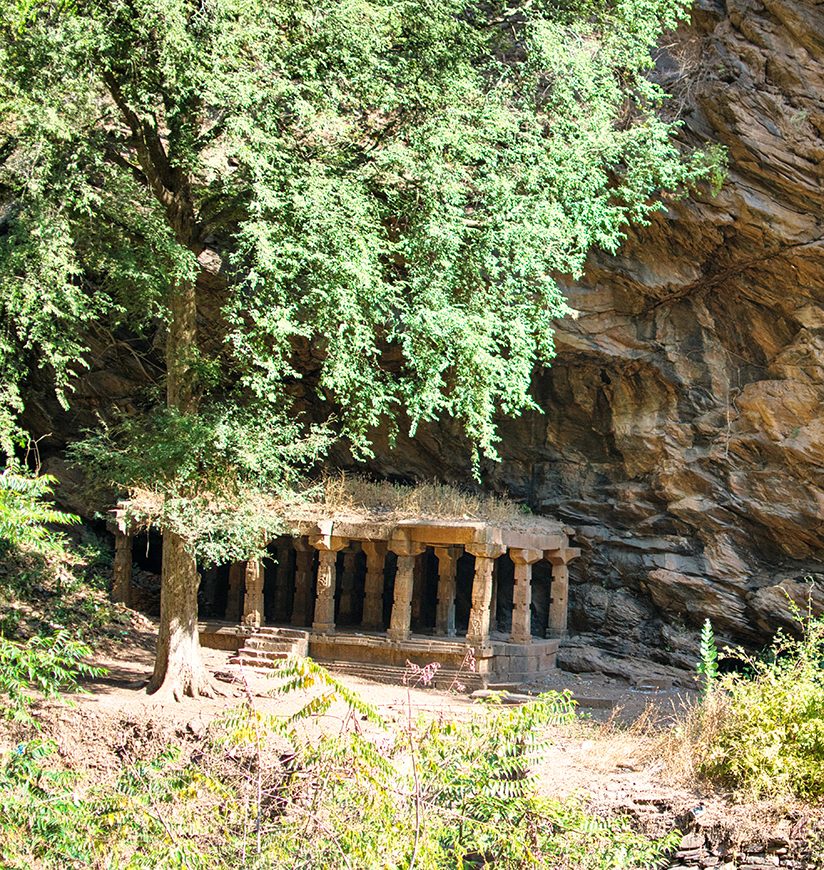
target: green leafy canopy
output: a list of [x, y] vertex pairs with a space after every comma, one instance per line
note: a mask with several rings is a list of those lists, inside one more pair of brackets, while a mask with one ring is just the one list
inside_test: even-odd
[[[49, 368], [62, 400], [70, 403], [72, 378], [86, 363], [85, 337], [94, 323], [149, 339], [161, 333], [175, 288], [195, 283], [201, 335], [184, 362], [195, 378], [199, 408], [189, 451], [170, 448], [165, 425], [139, 424], [141, 451], [117, 483], [146, 482], [141, 463], [149, 451], [168, 458], [168, 479], [253, 479], [254, 485], [281, 486], [297, 460], [311, 461], [334, 431], [366, 454], [374, 427], [453, 416], [482, 453], [495, 456], [495, 417], [534, 406], [529, 391], [532, 369], [553, 359], [552, 321], [569, 312], [554, 276], [580, 273], [593, 245], [615, 251], [629, 222], [647, 219], [661, 191], [680, 192], [717, 169], [717, 153], [681, 153], [661, 112], [664, 94], [650, 79], [651, 50], [664, 30], [676, 26], [688, 12], [684, 0], [523, 0], [512, 5], [455, 0], [118, 0], [19, 0], [0, 10], [0, 379], [7, 447], [25, 375], [36, 364]], [[300, 424], [295, 397], [306, 395], [335, 409], [330, 430]], [[226, 434], [234, 424], [255, 429], [251, 439]], [[265, 460], [265, 451], [283, 456], [289, 445], [288, 461]], [[162, 402], [147, 400], [146, 419]], [[188, 423], [167, 428], [180, 438]]]

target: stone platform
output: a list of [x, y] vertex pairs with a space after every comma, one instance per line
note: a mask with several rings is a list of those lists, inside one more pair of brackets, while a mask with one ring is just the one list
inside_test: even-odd
[[436, 661], [440, 665], [441, 683], [445, 674], [456, 675], [459, 671], [464, 677], [460, 681], [477, 687], [490, 684], [523, 682], [554, 669], [559, 642], [557, 639], [533, 639], [531, 643], [519, 644], [491, 639], [484, 645], [474, 649], [474, 672], [469, 670], [466, 659], [470, 646], [463, 640], [416, 635], [400, 641], [392, 640], [382, 633], [352, 632], [338, 630], [334, 634], [313, 632], [309, 636], [309, 654], [316, 660], [324, 664], [344, 662], [404, 672], [407, 660], [420, 667]]
[[[470, 647], [465, 640], [424, 635], [413, 635], [401, 641], [392, 640], [384, 633], [339, 629], [334, 632], [308, 632], [308, 654], [315, 660], [331, 669], [383, 682], [401, 682], [409, 661], [421, 668], [435, 661], [440, 665], [435, 683], [438, 688], [447, 688], [456, 680], [472, 689], [499, 684], [515, 684], [527, 681], [555, 669], [559, 640], [534, 638], [530, 643], [517, 644], [492, 636], [486, 644], [474, 649], [474, 664], [470, 665], [468, 654]], [[202, 645], [237, 652], [257, 633], [247, 626], [213, 621], [200, 623], [200, 636]], [[276, 626], [260, 630], [277, 632]]]

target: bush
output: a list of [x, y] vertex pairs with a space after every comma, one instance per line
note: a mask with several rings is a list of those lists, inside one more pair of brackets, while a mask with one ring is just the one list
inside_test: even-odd
[[725, 674], [705, 683], [706, 689], [699, 703], [688, 710], [682, 721], [664, 740], [669, 754], [680, 755], [697, 776], [731, 789], [748, 798], [772, 798], [781, 797], [820, 798], [824, 793], [824, 619], [797, 614], [801, 630], [801, 638], [795, 639], [780, 630], [764, 657], [752, 657], [739, 650], [728, 654], [739, 661], [742, 671]]

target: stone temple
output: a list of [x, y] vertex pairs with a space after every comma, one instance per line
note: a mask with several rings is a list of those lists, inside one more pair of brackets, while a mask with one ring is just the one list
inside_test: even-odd
[[[420, 666], [438, 662], [437, 685], [494, 686], [523, 682], [554, 668], [558, 645], [567, 627], [568, 562], [580, 553], [568, 543], [572, 530], [551, 519], [529, 516], [485, 520], [460, 518], [370, 514], [325, 518], [297, 516], [286, 522], [292, 533], [271, 541], [266, 558], [203, 570], [198, 604], [202, 644], [237, 650], [242, 664], [263, 666], [294, 652], [306, 654], [330, 667], [377, 679], [399, 680], [408, 661]], [[115, 597], [140, 608], [141, 591], [133, 582], [133, 562], [144, 548], [132, 546], [136, 536], [121, 524], [116, 530]]]

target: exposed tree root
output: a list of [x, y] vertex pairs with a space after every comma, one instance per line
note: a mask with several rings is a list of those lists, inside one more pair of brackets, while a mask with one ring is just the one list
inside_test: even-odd
[[198, 698], [203, 697], [207, 698], [226, 697], [230, 696], [231, 692], [219, 684], [204, 667], [198, 674], [173, 675], [168, 671], [162, 682], [156, 686], [154, 677], [149, 682], [146, 688], [147, 693], [155, 700], [160, 703], [181, 702], [184, 697]]

